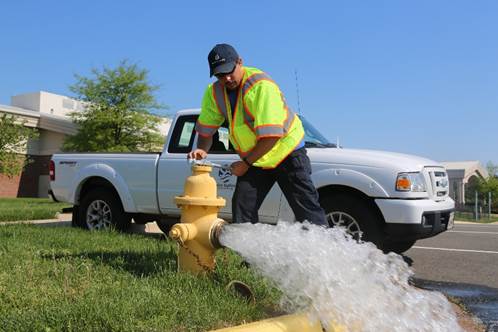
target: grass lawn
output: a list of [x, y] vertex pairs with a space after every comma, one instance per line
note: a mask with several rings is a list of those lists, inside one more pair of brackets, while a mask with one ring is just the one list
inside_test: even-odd
[[66, 207], [71, 207], [66, 203], [58, 203], [54, 202], [50, 199], [34, 198], [0, 198], [0, 221], [36, 220], [37, 219], [51, 219], [55, 217], [57, 212], [59, 212]]
[[[241, 265], [241, 258], [228, 251], [218, 251], [218, 265], [213, 278], [196, 277], [189, 274], [176, 272], [176, 244], [163, 238], [134, 234], [125, 234], [114, 232], [90, 232], [74, 228], [48, 228], [29, 225], [8, 225], [0, 227], [0, 331], [201, 331], [235, 325], [268, 317], [276, 311], [280, 293], [265, 280]], [[233, 279], [243, 281], [251, 287], [256, 297], [256, 304], [247, 303], [235, 294], [225, 290], [226, 285]]]

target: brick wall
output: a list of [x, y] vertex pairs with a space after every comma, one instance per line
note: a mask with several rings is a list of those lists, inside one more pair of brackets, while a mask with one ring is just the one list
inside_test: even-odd
[[0, 197], [38, 197], [38, 191], [39, 175], [49, 175], [49, 166], [50, 156], [28, 156], [33, 161], [27, 165], [21, 174], [10, 179], [7, 176], [0, 174]]
[[20, 175], [12, 177], [12, 178], [7, 177], [6, 175], [0, 174], [0, 197], [17, 197], [18, 190], [19, 186], [19, 182], [21, 177]]

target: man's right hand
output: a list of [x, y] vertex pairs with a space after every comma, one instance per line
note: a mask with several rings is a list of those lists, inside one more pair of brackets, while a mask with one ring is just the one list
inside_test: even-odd
[[188, 159], [192, 159], [201, 160], [206, 158], [208, 154], [205, 150], [199, 148], [192, 151], [187, 155]]

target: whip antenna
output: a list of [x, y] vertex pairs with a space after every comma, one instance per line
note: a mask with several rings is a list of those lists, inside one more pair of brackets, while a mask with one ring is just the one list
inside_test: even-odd
[[298, 82], [298, 73], [296, 68], [295, 70], [295, 78], [296, 88], [297, 98], [298, 110], [298, 114], [301, 114], [300, 103], [299, 87]]

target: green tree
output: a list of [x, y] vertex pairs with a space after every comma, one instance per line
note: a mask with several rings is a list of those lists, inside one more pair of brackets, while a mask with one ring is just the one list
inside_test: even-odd
[[487, 169], [490, 176], [486, 179], [480, 179], [478, 186], [479, 196], [481, 200], [487, 202], [489, 193], [491, 193], [492, 201], [492, 207], [493, 211], [498, 211], [498, 178], [497, 176], [498, 166], [494, 165], [491, 161], [487, 163]]
[[136, 64], [130, 65], [123, 60], [116, 69], [104, 67], [102, 71], [92, 69], [93, 78], [76, 75], [77, 82], [69, 88], [76, 94], [76, 98], [84, 102], [86, 106], [83, 111], [74, 112], [70, 115], [79, 128], [78, 133], [67, 138], [63, 145], [63, 151], [92, 152], [104, 152], [156, 151], [161, 149], [164, 139], [157, 128], [161, 118], [149, 112], [166, 108], [157, 102], [153, 94], [159, 87], [148, 83], [148, 71], [138, 68]]
[[488, 161], [487, 165], [486, 166], [488, 172], [490, 177], [493, 177], [498, 176], [498, 165], [494, 164], [492, 161]]
[[36, 129], [29, 128], [24, 126], [24, 122], [20, 120], [20, 119], [8, 114], [2, 113], [0, 116], [0, 173], [11, 177], [19, 174], [24, 167], [30, 160], [24, 156], [28, 140], [31, 138], [35, 138], [39, 135]]

